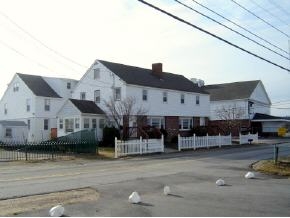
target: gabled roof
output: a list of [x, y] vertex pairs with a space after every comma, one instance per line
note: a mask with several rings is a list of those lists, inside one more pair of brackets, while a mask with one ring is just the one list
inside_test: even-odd
[[195, 84], [183, 76], [181, 75], [163, 72], [161, 78], [158, 77], [152, 74], [152, 70], [133, 66], [110, 62], [102, 60], [97, 60], [102, 64], [123, 80], [128, 84], [150, 87], [165, 89], [175, 90], [189, 92], [201, 93], [208, 94]]
[[94, 114], [105, 114], [103, 110], [98, 107], [93, 101], [84, 100], [70, 99], [69, 99], [76, 107], [81, 113]]
[[28, 87], [36, 96], [47, 97], [57, 98], [61, 98], [51, 87], [41, 76], [32, 75], [24, 74], [17, 73], [17, 74], [23, 81]]
[[0, 124], [3, 126], [12, 126], [10, 127], [15, 126], [13, 127], [18, 126], [27, 126], [27, 124], [23, 121], [10, 121], [2, 120], [1, 122], [0, 120]]
[[257, 86], [260, 81], [261, 80], [256, 80], [252, 81], [247, 81], [230, 83], [207, 85], [203, 89], [210, 94], [210, 100], [213, 101], [227, 100], [242, 99], [246, 99], [250, 98], [251, 95]]

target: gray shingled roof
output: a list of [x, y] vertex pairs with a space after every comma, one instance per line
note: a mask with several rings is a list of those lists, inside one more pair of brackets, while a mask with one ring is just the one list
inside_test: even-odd
[[148, 69], [132, 66], [117, 63], [107, 62], [109, 61], [97, 60], [101, 63], [114, 73], [128, 84], [138, 85], [143, 86], [159, 88], [166, 89], [182, 91], [189, 92], [201, 93], [208, 94], [195, 84], [183, 76], [181, 75], [163, 72], [162, 77], [160, 78], [153, 75], [151, 69]]
[[98, 107], [93, 101], [84, 100], [70, 99], [69, 99], [78, 109], [81, 113], [94, 114], [105, 114], [103, 110]]
[[246, 81], [242, 82], [226, 83], [222, 84], [208, 85], [204, 87], [204, 90], [210, 94], [210, 100], [213, 101], [227, 100], [242, 99], [249, 99], [254, 90], [257, 86], [260, 81], [261, 80], [256, 80], [254, 81]]
[[15, 126], [13, 127], [18, 126], [27, 126], [27, 124], [23, 121], [10, 121], [2, 120], [1, 122], [0, 120], [0, 124], [3, 126]]
[[41, 76], [31, 75], [17, 73], [17, 74], [24, 82], [28, 87], [36, 96], [47, 97], [57, 98], [61, 98], [50, 86]]

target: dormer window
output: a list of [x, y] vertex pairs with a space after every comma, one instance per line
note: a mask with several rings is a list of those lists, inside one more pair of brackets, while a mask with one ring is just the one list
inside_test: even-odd
[[16, 92], [20, 91], [19, 90], [19, 83], [14, 83], [13, 87], [13, 91]]
[[100, 78], [100, 70], [101, 69], [97, 68], [95, 69], [94, 70], [94, 79], [96, 80]]

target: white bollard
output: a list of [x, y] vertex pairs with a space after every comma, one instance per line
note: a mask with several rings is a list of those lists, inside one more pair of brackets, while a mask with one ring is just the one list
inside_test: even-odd
[[255, 174], [253, 172], [249, 172], [245, 174], [245, 178], [248, 179], [250, 179], [255, 178]]
[[171, 191], [169, 186], [165, 186], [164, 189], [164, 195], [168, 195], [172, 192]]
[[61, 217], [64, 213], [64, 207], [62, 205], [58, 205], [53, 207], [49, 210], [49, 215], [52, 217]]
[[136, 204], [141, 202], [141, 198], [138, 193], [138, 191], [137, 193], [136, 191], [132, 193], [129, 197], [129, 202], [133, 204]]
[[225, 185], [225, 181], [221, 179], [219, 179], [216, 181], [216, 185], [219, 186], [224, 186]]

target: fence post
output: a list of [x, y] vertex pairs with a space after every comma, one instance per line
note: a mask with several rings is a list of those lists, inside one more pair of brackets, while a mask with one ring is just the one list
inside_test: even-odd
[[139, 144], [141, 145], [139, 145], [140, 149], [140, 153], [142, 156], [142, 136], [140, 136]]
[[164, 153], [164, 135], [162, 133], [161, 138], [162, 153], [163, 151]]
[[117, 149], [118, 151], [117, 146], [117, 137], [115, 137], [115, 158], [118, 158]]
[[209, 141], [208, 134], [207, 132], [206, 139], [206, 144], [208, 150], [209, 148]]
[[194, 149], [195, 151], [196, 149], [196, 135], [194, 133], [193, 137]]
[[27, 153], [27, 144], [25, 144], [25, 160], [27, 161], [28, 160]]
[[219, 143], [219, 148], [221, 148], [221, 136], [219, 132], [219, 138], [218, 136], [219, 141], [218, 139]]
[[178, 151], [181, 151], [181, 141], [180, 134], [178, 134]]
[[279, 149], [279, 148], [275, 143], [274, 148], [274, 161], [275, 165], [276, 165], [278, 161]]

